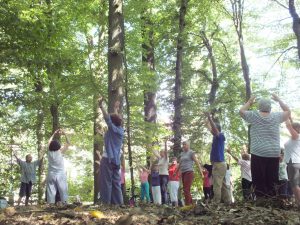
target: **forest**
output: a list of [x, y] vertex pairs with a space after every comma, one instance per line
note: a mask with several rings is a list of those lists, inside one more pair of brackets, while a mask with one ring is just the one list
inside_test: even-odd
[[[206, 126], [205, 113], [209, 112], [214, 119], [219, 122], [226, 137], [226, 143], [237, 156], [243, 145], [248, 143], [248, 127], [238, 114], [239, 108], [252, 96], [259, 98], [268, 97], [275, 93], [283, 99], [291, 109], [294, 120], [300, 120], [299, 76], [300, 48], [300, 1], [288, 0], [222, 0], [106, 0], [26, 0], [20, 1], [0, 0], [0, 74], [0, 150], [0, 196], [10, 201], [17, 198], [20, 184], [20, 169], [12, 154], [16, 153], [23, 160], [29, 152], [35, 160], [46, 151], [48, 139], [58, 128], [63, 128], [69, 137], [71, 145], [65, 157], [70, 199], [71, 203], [78, 198], [89, 204], [96, 203], [98, 198], [99, 160], [98, 152], [103, 153], [106, 125], [97, 103], [100, 96], [104, 98], [108, 112], [112, 112], [116, 102], [120, 102], [120, 110], [123, 116], [125, 135], [123, 150], [126, 168], [126, 178], [127, 198], [136, 194], [139, 184], [136, 167], [150, 165], [150, 156], [164, 148], [164, 138], [169, 137], [168, 146], [170, 155], [180, 156], [182, 140], [189, 140], [201, 163], [209, 163], [209, 158], [212, 136]], [[45, 203], [45, 180], [47, 172], [47, 156], [37, 170], [38, 181], [33, 190], [32, 201], [34, 205]], [[159, 218], [150, 219], [148, 224], [198, 224], [192, 221], [185, 223], [183, 218], [190, 214], [161, 216], [151, 208], [149, 212]], [[252, 216], [253, 224], [300, 224], [300, 218], [295, 215], [295, 221], [287, 223], [285, 212], [270, 210], [269, 220], [256, 221]], [[242, 200], [239, 188], [240, 174], [238, 165], [226, 154], [226, 161], [232, 164], [236, 201]], [[202, 178], [197, 174], [191, 191], [196, 199], [202, 199]], [[261, 207], [249, 205], [247, 209], [259, 216], [267, 212]], [[59, 221], [52, 224], [93, 224], [82, 219], [78, 222]], [[211, 224], [242, 224], [238, 221], [216, 220]], [[282, 145], [289, 137], [283, 125], [280, 133]], [[227, 213], [247, 213], [237, 207]], [[51, 217], [44, 217], [45, 223], [39, 222], [34, 224], [50, 224]], [[279, 107], [274, 104], [273, 111], [280, 111]], [[116, 221], [107, 221], [97, 224], [109, 224]], [[4, 224], [19, 224], [15, 220]], [[27, 211], [19, 214], [28, 216]], [[0, 225], [4, 218], [0, 215]], [[139, 224], [145, 224], [141, 218]], [[158, 223], [149, 223], [154, 219]], [[211, 207], [205, 210], [210, 213]]]

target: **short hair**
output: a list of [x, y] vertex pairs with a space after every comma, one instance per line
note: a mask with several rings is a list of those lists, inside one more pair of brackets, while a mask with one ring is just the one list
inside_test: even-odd
[[181, 143], [183, 144], [188, 144], [186, 145], [190, 146], [190, 141], [188, 140], [186, 140]]
[[116, 126], [121, 126], [122, 125], [122, 121], [123, 121], [121, 117], [117, 114], [110, 114], [110, 116], [112, 123]]
[[172, 161], [176, 160], [177, 162], [177, 158], [178, 157], [174, 156], [172, 157]]
[[271, 101], [268, 99], [263, 98], [259, 100], [259, 111], [262, 112], [269, 112], [267, 113], [271, 112]]
[[49, 145], [49, 151], [58, 151], [61, 147], [61, 146], [60, 142], [56, 140], [52, 140]]

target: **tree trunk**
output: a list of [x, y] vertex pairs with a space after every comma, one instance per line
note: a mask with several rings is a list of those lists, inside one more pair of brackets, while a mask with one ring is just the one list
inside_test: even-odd
[[[35, 85], [35, 90], [38, 96], [37, 100], [39, 103], [39, 107], [37, 110], [36, 132], [38, 158], [40, 158], [43, 153], [43, 145], [42, 147], [43, 139], [43, 135], [44, 137], [43, 131], [44, 117], [44, 113], [42, 99], [42, 95], [43, 87], [41, 82], [39, 81], [37, 81]], [[38, 203], [41, 204], [42, 202], [43, 195], [44, 191], [43, 190], [43, 180], [42, 175], [44, 170], [44, 166], [43, 161], [42, 161], [38, 169]]]
[[181, 149], [181, 144], [182, 132], [181, 128], [182, 124], [182, 99], [183, 101], [182, 94], [182, 79], [183, 49], [184, 41], [183, 34], [185, 26], [185, 17], [188, 4], [188, 0], [181, 0], [180, 12], [179, 17], [179, 30], [177, 38], [177, 50], [176, 63], [175, 74], [176, 72], [175, 79], [175, 89], [174, 110], [175, 110], [174, 115], [173, 127], [174, 137], [174, 146], [173, 150], [175, 156], [179, 156]]
[[142, 13], [142, 18], [141, 16], [142, 24], [142, 38], [143, 36], [142, 51], [143, 52], [142, 56], [143, 72], [150, 75], [153, 79], [153, 83], [144, 83], [144, 120], [146, 124], [144, 132], [146, 136], [146, 141], [147, 147], [146, 151], [147, 161], [147, 165], [150, 166], [150, 159], [151, 153], [155, 144], [152, 140], [157, 134], [148, 131], [154, 130], [150, 124], [155, 124], [157, 117], [156, 94], [156, 83], [154, 59], [154, 54], [153, 31], [153, 25], [150, 20], [149, 15], [146, 8]]
[[124, 28], [123, 9], [123, 4], [122, 0], [109, 0], [109, 25], [108, 32], [109, 30], [108, 51], [108, 71], [109, 75], [108, 88], [108, 112], [111, 113], [113, 112], [115, 104], [118, 100], [120, 103], [120, 112], [122, 109], [122, 102], [124, 94], [123, 91], [124, 86], [123, 82], [124, 76], [123, 64], [124, 44]]
[[204, 31], [201, 32], [201, 37], [204, 44], [208, 52], [208, 57], [210, 61], [211, 64], [212, 78], [206, 77], [206, 78], [209, 82], [211, 86], [209, 96], [208, 102], [211, 107], [211, 114], [213, 119], [216, 120], [215, 115], [215, 114], [217, 111], [216, 106], [214, 106], [215, 101], [216, 99], [217, 91], [219, 87], [218, 75], [217, 68], [216, 60], [214, 55], [213, 48], [211, 44]]
[[300, 20], [299, 15], [298, 15], [295, 7], [294, 0], [289, 0], [289, 9], [290, 15], [291, 15], [293, 20], [293, 24], [292, 27], [297, 39], [297, 45], [298, 55], [299, 61], [300, 59]]
[[243, 19], [244, 1], [240, 0], [231, 0], [232, 12], [232, 17], [237, 35], [238, 35], [238, 39], [240, 50], [241, 65], [244, 79], [245, 83], [246, 96], [246, 102], [251, 96], [251, 84], [249, 71], [249, 67], [247, 61], [244, 47], [243, 36], [243, 31], [242, 27], [243, 23]]
[[94, 193], [94, 204], [98, 203], [100, 189], [99, 191], [100, 168], [100, 159], [99, 154], [102, 156], [104, 143], [103, 142], [103, 129], [100, 123], [102, 119], [100, 109], [98, 105], [98, 96], [94, 95], [94, 144]]

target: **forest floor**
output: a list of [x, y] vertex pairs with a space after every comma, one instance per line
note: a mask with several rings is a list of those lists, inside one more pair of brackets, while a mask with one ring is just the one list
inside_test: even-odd
[[278, 225], [285, 224], [289, 225], [296, 224], [300, 224], [300, 210], [291, 205], [287, 205], [280, 201], [273, 202], [267, 201], [262, 202], [246, 203], [241, 202], [230, 205], [218, 204], [220, 205], [213, 204], [205, 205], [201, 203], [191, 207], [187, 207], [177, 208], [166, 206], [142, 205], [138, 207], [132, 207], [98, 206], [82, 206], [70, 205], [59, 208], [46, 206], [10, 207], [0, 211], [0, 225], [13, 225], [17, 224], [26, 225], [103, 225], [117, 224], [118, 225], [144, 225], [167, 224], [185, 225], [200, 224], [225, 225], [251, 224]]

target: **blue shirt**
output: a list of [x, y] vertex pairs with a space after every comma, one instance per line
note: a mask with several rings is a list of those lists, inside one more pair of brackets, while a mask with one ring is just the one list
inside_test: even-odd
[[36, 168], [40, 165], [41, 161], [42, 160], [37, 160], [33, 162], [28, 163], [28, 162], [18, 159], [17, 161], [20, 166], [21, 170], [21, 182], [26, 183], [32, 182], [33, 184], [36, 183]]
[[224, 162], [224, 151], [225, 141], [225, 137], [223, 133], [219, 133], [219, 135], [217, 136], [214, 135], [212, 145], [210, 156], [211, 163], [212, 162]]
[[105, 143], [105, 148], [109, 161], [110, 162], [114, 163], [116, 165], [120, 165], [120, 153], [122, 145], [124, 134], [124, 130], [121, 126], [117, 126], [112, 123], [110, 116], [107, 118], [105, 118], [108, 128], [107, 133], [106, 131], [104, 139]]

